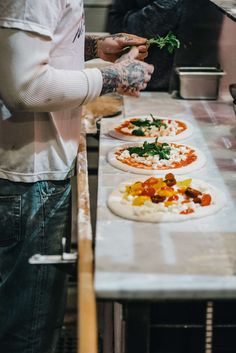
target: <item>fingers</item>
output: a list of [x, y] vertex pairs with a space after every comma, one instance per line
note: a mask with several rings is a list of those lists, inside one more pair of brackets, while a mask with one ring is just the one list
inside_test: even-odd
[[[142, 60], [147, 56], [148, 50], [147, 44], [147, 39], [145, 38], [139, 37], [137, 36], [124, 33], [125, 34], [121, 34], [121, 36], [117, 38], [120, 48], [131, 48], [135, 46], [138, 47], [139, 52], [143, 54], [140, 57], [142, 58], [138, 60]], [[134, 58], [138, 59], [138, 55]], [[144, 54], [145, 52], [145, 56]]]
[[128, 51], [130, 52], [126, 53], [119, 57], [120, 58], [116, 60], [116, 63], [121, 62], [125, 60], [134, 60], [138, 58], [139, 54], [139, 49], [137, 47], [133, 47]]
[[144, 83], [142, 86], [141, 90], [145, 90], [147, 86], [147, 83]]
[[150, 64], [145, 63], [141, 63], [146, 66], [144, 66], [145, 68], [146, 73], [145, 71], [145, 73], [148, 75], [152, 75], [154, 71], [154, 66]]
[[144, 54], [148, 55], [148, 50], [147, 46], [145, 46], [141, 45], [143, 46], [138, 46], [139, 52], [140, 54]]
[[137, 57], [135, 58], [138, 60], [139, 60], [143, 61], [148, 55], [148, 51], [147, 46], [142, 45], [137, 47], [139, 51], [139, 53]]
[[137, 58], [139, 54], [139, 49], [135, 46], [131, 48], [128, 54], [130, 60], [132, 60], [137, 59]]
[[145, 45], [140, 45], [139, 47], [138, 45], [139, 54], [136, 59], [139, 60], [143, 61], [148, 55], [148, 47]]
[[139, 52], [142, 53], [146, 53], [148, 51], [148, 47], [145, 45], [140, 45], [139, 47], [138, 45]]
[[144, 61], [144, 60], [148, 55], [148, 53], [139, 53], [138, 58], [137, 56], [137, 60]]
[[[125, 58], [128, 58], [132, 60], [139, 60], [143, 61], [148, 55], [148, 51], [146, 50], [145, 49], [142, 53], [140, 50], [140, 47], [135, 46], [133, 47], [132, 47]], [[146, 48], [145, 46], [144, 48]], [[124, 56], [123, 57], [124, 59]]]
[[130, 45], [131, 46], [136, 46], [145, 45], [147, 43], [147, 39], [145, 38], [134, 35], [133, 34], [121, 33], [120, 39], [120, 43], [123, 43], [124, 46]]
[[127, 46], [126, 54], [127, 53], [129, 53], [133, 48], [137, 48], [138, 50], [137, 54], [134, 56], [131, 57], [138, 60], [142, 60], [148, 56], [148, 52], [147, 47], [142, 45], [143, 46], [139, 46], [135, 45], [137, 46], [128, 47], [130, 48], [129, 50]]
[[137, 88], [132, 87], [126, 90], [124, 90], [121, 92], [120, 92], [121, 94], [129, 96], [138, 97], [140, 96], [140, 91], [145, 90], [147, 86], [147, 83], [143, 83], [145, 84], [140, 85], [139, 89]]
[[124, 90], [122, 89], [117, 91], [119, 94], [128, 96], [139, 97], [140, 95], [140, 91], [135, 88], [131, 87], [131, 88]]

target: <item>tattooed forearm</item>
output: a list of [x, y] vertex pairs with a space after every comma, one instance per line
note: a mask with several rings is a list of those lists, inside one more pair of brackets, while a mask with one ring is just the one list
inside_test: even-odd
[[105, 95], [104, 94], [116, 91], [118, 82], [118, 74], [116, 69], [112, 67], [106, 67], [108, 68], [101, 69], [101, 71], [103, 79], [103, 86], [102, 90], [101, 95]]
[[97, 52], [97, 43], [98, 37], [96, 36], [86, 35], [85, 42], [85, 61], [93, 59], [98, 57]]
[[141, 64], [133, 62], [129, 60], [127, 60], [121, 64], [113, 65], [115, 66], [105, 68], [101, 70], [103, 79], [103, 86], [102, 90], [101, 95], [111, 92], [117, 91], [119, 93], [125, 93], [129, 91], [132, 92], [141, 90], [145, 80], [145, 75], [144, 68]]

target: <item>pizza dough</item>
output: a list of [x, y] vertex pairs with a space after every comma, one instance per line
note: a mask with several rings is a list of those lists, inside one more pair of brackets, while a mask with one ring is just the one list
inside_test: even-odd
[[[143, 127], [142, 128], [145, 132], [145, 136], [137, 136], [132, 134], [132, 131], [140, 128], [130, 125], [134, 119], [135, 120], [146, 121], [150, 119], [149, 116], [134, 116], [121, 121], [120, 125], [114, 125], [111, 130], [108, 131], [108, 134], [114, 138], [130, 142], [141, 142], [145, 140], [153, 140], [158, 137], [158, 142], [178, 141], [187, 138], [191, 136], [193, 131], [193, 126], [189, 122], [178, 119], [159, 117], [155, 119], [161, 120], [165, 123], [159, 128], [155, 127], [151, 127], [151, 131]], [[129, 124], [129, 128], [124, 126], [121, 130], [121, 125], [126, 125]], [[166, 131], [165, 125], [168, 127]]]
[[[173, 172], [176, 174], [184, 174], [192, 172], [199, 169], [205, 165], [206, 159], [203, 153], [198, 149], [194, 147], [180, 144], [170, 143], [169, 145], [173, 147], [171, 150], [173, 153], [170, 160], [163, 160], [161, 159], [155, 162], [154, 156], [142, 157], [138, 157], [136, 153], [131, 155], [135, 157], [131, 157], [127, 149], [127, 148], [139, 146], [141, 148], [142, 144], [135, 143], [137, 144], [125, 144], [118, 147], [113, 148], [108, 154], [107, 158], [109, 163], [114, 167], [121, 170], [132, 173], [149, 175], [156, 174], [165, 174], [169, 172]], [[185, 158], [187, 160], [180, 160], [178, 163], [177, 160]], [[187, 158], [188, 154], [191, 157]], [[162, 162], [164, 164], [161, 166]], [[141, 160], [145, 160], [142, 162]]]
[[[154, 203], [150, 201], [146, 201], [143, 205], [137, 206], [133, 206], [133, 197], [125, 197], [126, 186], [129, 186], [135, 182], [139, 181], [142, 182], [146, 180], [146, 177], [141, 177], [137, 180], [131, 180], [124, 182], [116, 189], [111, 193], [108, 199], [108, 206], [113, 213], [123, 218], [138, 221], [157, 223], [160, 222], [179, 222], [209, 216], [219, 211], [224, 205], [226, 201], [224, 194], [213, 186], [201, 180], [195, 179], [191, 181], [190, 185], [191, 187], [211, 196], [211, 203], [205, 207], [192, 202], [190, 204], [181, 204], [176, 206], [175, 201], [171, 206], [165, 207], [164, 202], [160, 203]], [[181, 210], [189, 208], [190, 206], [194, 208], [194, 212], [184, 214], [180, 214]], [[177, 181], [181, 180], [179, 177]]]

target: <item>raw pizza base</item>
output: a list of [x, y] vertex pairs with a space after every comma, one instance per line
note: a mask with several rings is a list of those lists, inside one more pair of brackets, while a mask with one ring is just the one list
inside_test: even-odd
[[[130, 120], [134, 118], [140, 119], [144, 119], [148, 117], [146, 116], [132, 116], [134, 117], [129, 117], [121, 121], [119, 125], [114, 125], [112, 129], [108, 131], [108, 134], [112, 137], [129, 142], [140, 142], [145, 140], [147, 141], [151, 141], [155, 140], [156, 136], [148, 137], [144, 136], [126, 135], [119, 132], [114, 129], [118, 127], [127, 120]], [[187, 129], [177, 135], [169, 136], [162, 136], [158, 137], [158, 141], [161, 142], [171, 142], [178, 141], [184, 139], [185, 139], [191, 136], [193, 132], [193, 128], [192, 124], [186, 121], [176, 118], [157, 117], [159, 118], [157, 119], [175, 120], [179, 121], [187, 125]]]
[[126, 164], [117, 159], [115, 153], [120, 149], [124, 149], [130, 147], [138, 146], [142, 146], [142, 144], [125, 144], [118, 147], [113, 148], [108, 154], [107, 158], [109, 163], [114, 167], [123, 171], [132, 173], [137, 174], [146, 174], [144, 175], [160, 174], [162, 175], [171, 172], [177, 175], [190, 173], [197, 170], [201, 168], [205, 165], [206, 161], [205, 155], [198, 149], [194, 147], [180, 144], [182, 145], [180, 146], [185, 146], [192, 149], [196, 151], [197, 156], [197, 160], [186, 166], [180, 167], [181, 168], [159, 169], [145, 169], [139, 168], [132, 166]]
[[[124, 182], [116, 189], [109, 195], [108, 202], [108, 206], [113, 213], [123, 218], [138, 221], [155, 223], [168, 222], [179, 222], [186, 221], [192, 219], [196, 219], [208, 216], [214, 214], [219, 211], [223, 207], [226, 202], [226, 198], [222, 192], [211, 185], [206, 183], [203, 181], [198, 179], [194, 179], [191, 184], [191, 187], [198, 189], [204, 187], [205, 193], [209, 193], [212, 198], [213, 204], [203, 207], [199, 207], [194, 213], [186, 214], [180, 214], [168, 212], [157, 212], [155, 208], [144, 206], [133, 206], [127, 201], [122, 198], [123, 194], [119, 190], [124, 188], [125, 185], [133, 184], [132, 183], [138, 180], [137, 179]], [[141, 177], [138, 181], [143, 181], [147, 178]], [[181, 180], [179, 177], [177, 181]]]

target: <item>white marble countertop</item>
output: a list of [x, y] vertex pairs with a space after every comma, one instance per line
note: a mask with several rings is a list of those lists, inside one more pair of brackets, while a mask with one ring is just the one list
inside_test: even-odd
[[106, 206], [108, 194], [121, 182], [135, 175], [120, 171], [109, 165], [106, 159], [107, 152], [113, 147], [123, 143], [108, 136], [107, 132], [112, 123], [119, 121], [122, 117], [103, 119], [101, 124], [97, 218], [96, 244], [95, 251], [95, 289], [97, 297], [123, 300], [128, 299], [140, 299], [149, 300], [187, 298], [236, 298], [236, 219], [235, 214], [236, 198], [236, 120], [231, 101], [190, 101], [173, 99], [166, 93], [146, 93], [142, 94], [140, 98], [124, 98], [124, 115], [139, 115], [152, 113], [155, 115], [182, 118], [192, 123], [194, 127], [194, 135], [182, 142], [200, 148], [207, 157], [207, 164], [198, 171], [191, 173], [191, 177], [201, 178], [220, 188], [226, 193], [228, 201], [226, 206], [216, 214], [201, 219], [175, 223], [161, 224], [154, 224], [130, 221], [121, 218], [113, 214]]

